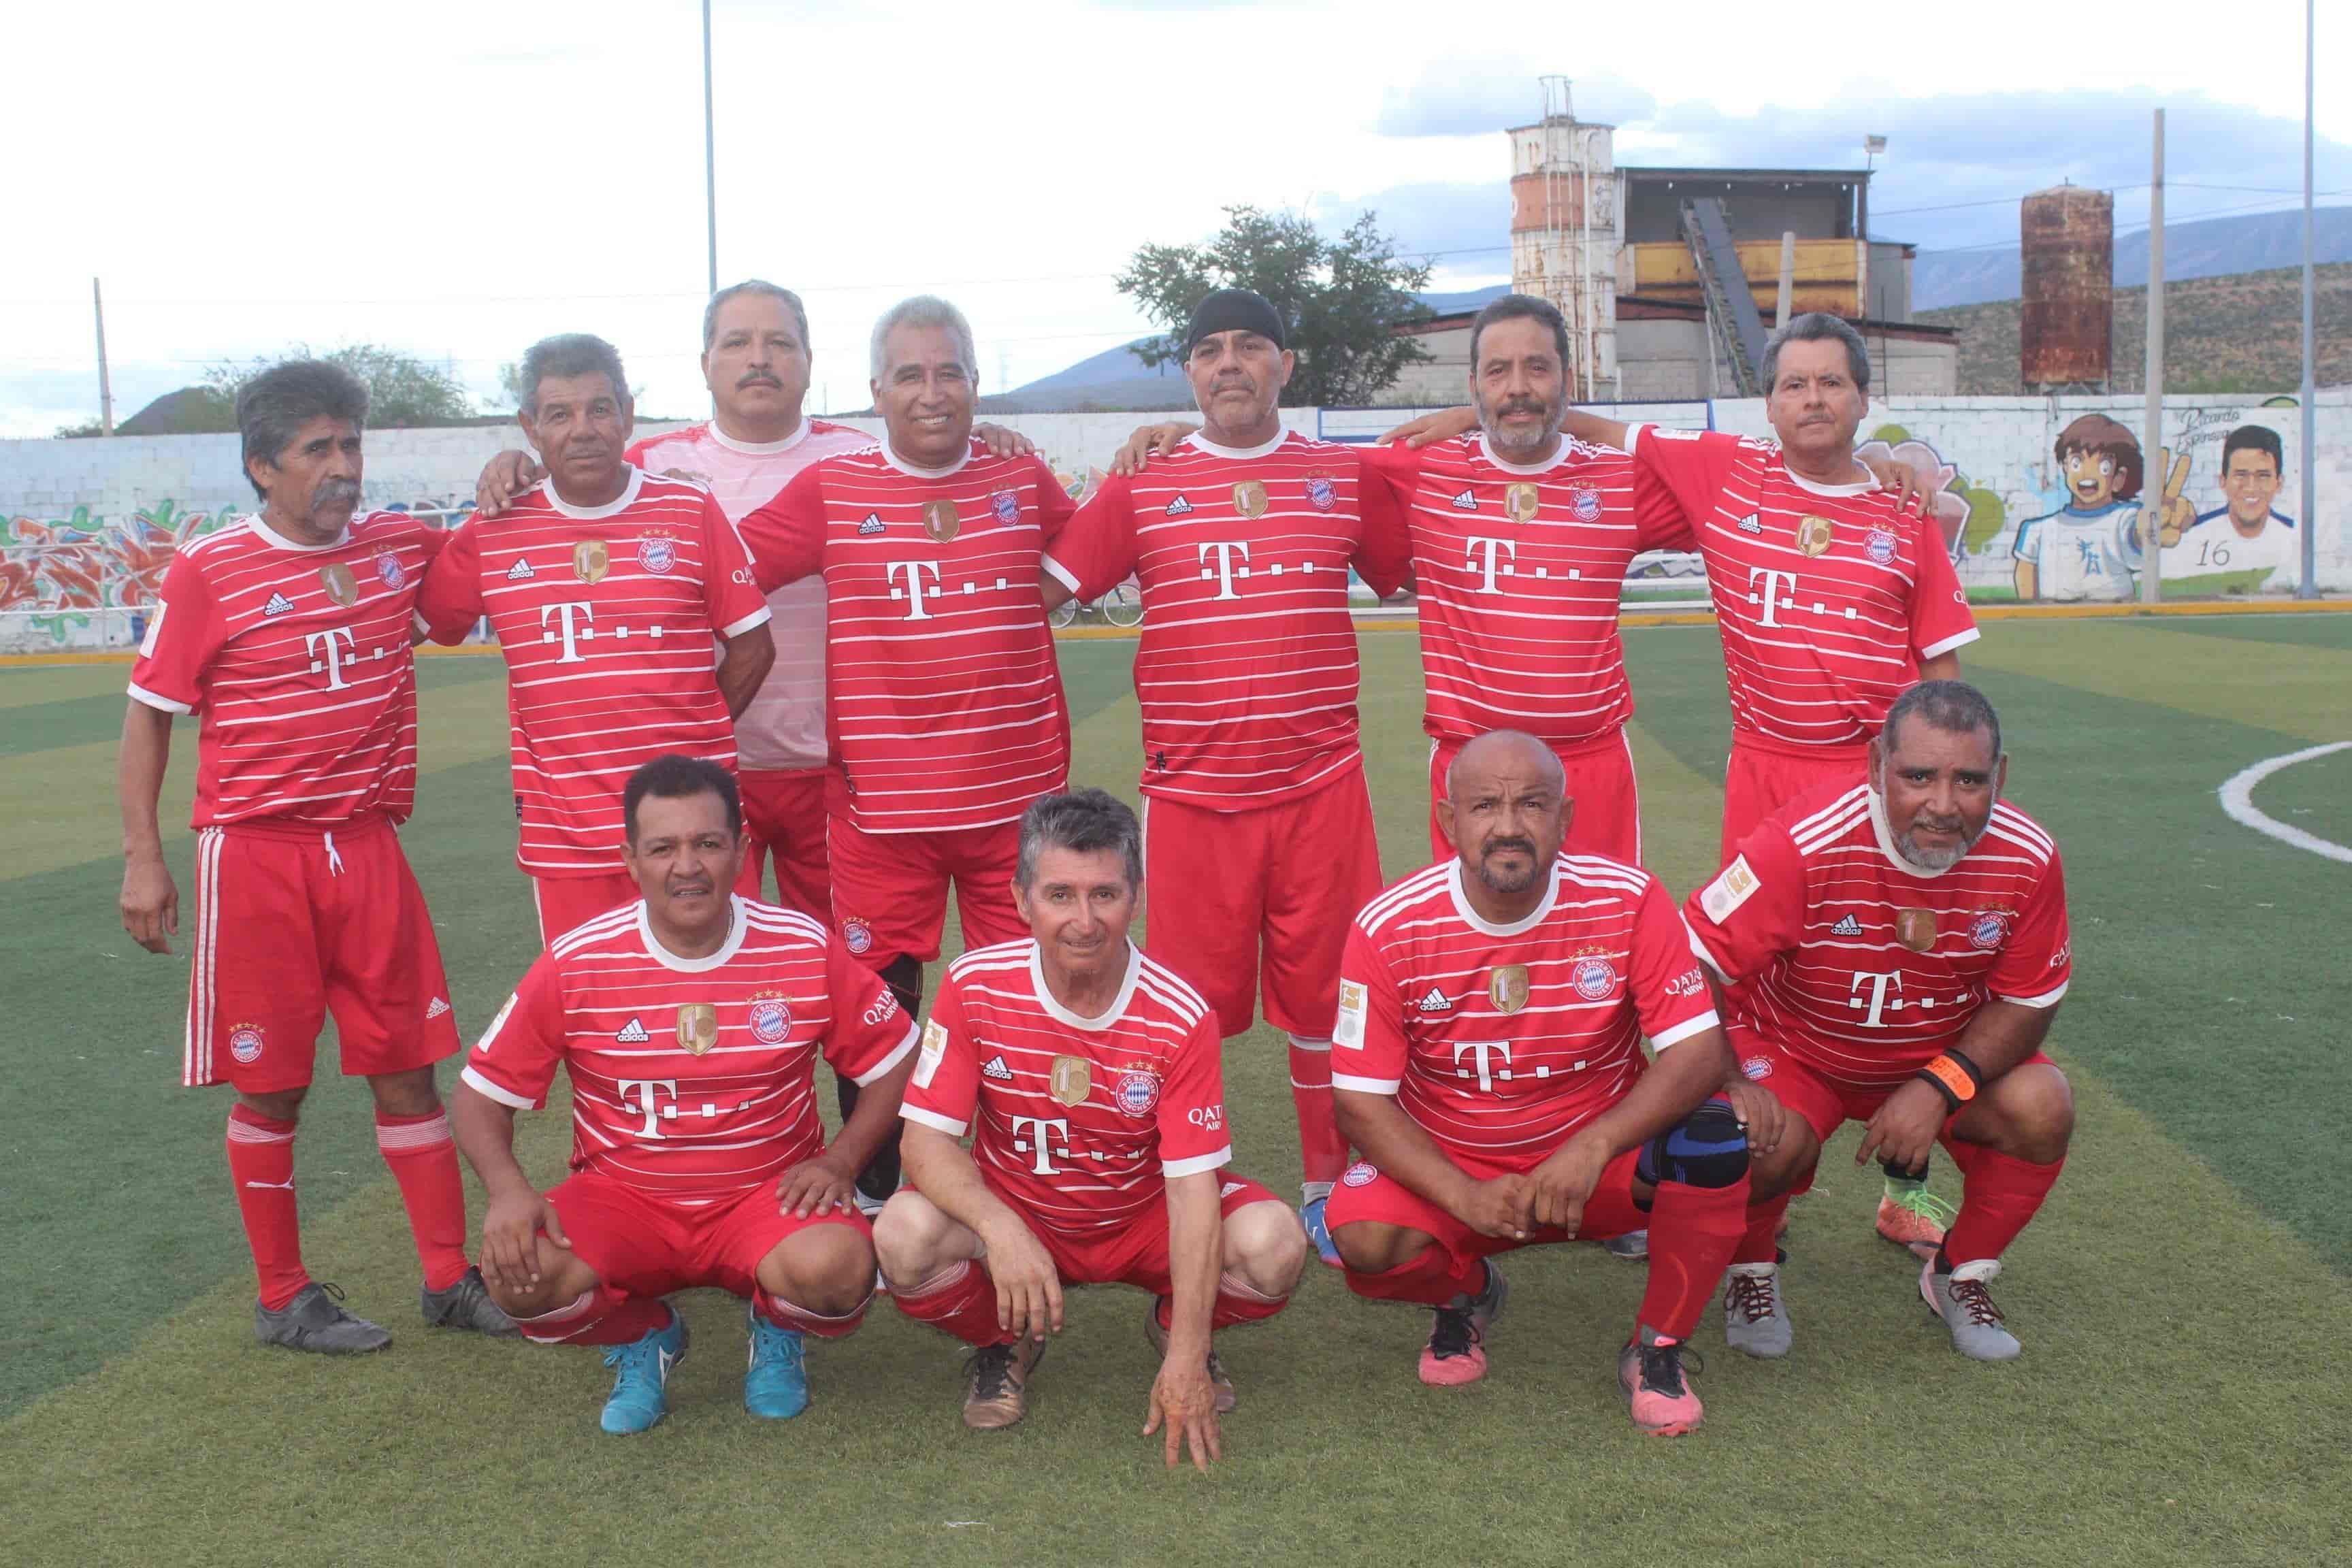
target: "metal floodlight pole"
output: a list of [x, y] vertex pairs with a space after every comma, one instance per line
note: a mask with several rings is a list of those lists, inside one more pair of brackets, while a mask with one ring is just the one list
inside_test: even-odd
[[93, 298], [98, 365], [101, 406], [101, 430], [103, 435], [110, 437], [115, 434], [110, 380], [105, 341], [102, 298], [100, 279], [93, 277]]
[[2158, 531], [2161, 517], [2160, 498], [2168, 479], [2162, 427], [2164, 341], [2164, 109], [2155, 110], [2146, 322], [2145, 421], [2141, 510], [2137, 522], [2142, 535], [2141, 602], [2151, 608], [2160, 603], [2161, 552]]
[[2304, 146], [2304, 199], [2299, 467], [2300, 470], [2300, 575], [2296, 596], [2305, 599], [2316, 597], [2316, 438], [2315, 331], [2314, 101], [2315, 40], [2315, 0], [2306, 0], [2305, 81], [2305, 119]]
[[715, 135], [713, 113], [711, 25], [709, 0], [701, 0], [706, 147], [706, 194], [708, 237], [708, 279], [709, 293], [717, 293], [715, 159]]

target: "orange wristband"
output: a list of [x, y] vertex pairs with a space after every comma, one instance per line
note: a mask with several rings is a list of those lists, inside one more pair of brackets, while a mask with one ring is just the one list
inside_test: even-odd
[[1970, 1100], [1977, 1091], [1977, 1084], [1973, 1076], [1949, 1055], [1939, 1055], [1919, 1069], [1919, 1076], [1927, 1078], [1946, 1091], [1956, 1106]]

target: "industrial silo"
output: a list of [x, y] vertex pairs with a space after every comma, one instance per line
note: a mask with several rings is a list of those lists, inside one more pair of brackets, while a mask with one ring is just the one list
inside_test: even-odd
[[2039, 392], [2105, 392], [2110, 377], [2113, 256], [2113, 198], [2108, 192], [2063, 185], [2029, 195], [2021, 204], [2021, 380], [2027, 390]]

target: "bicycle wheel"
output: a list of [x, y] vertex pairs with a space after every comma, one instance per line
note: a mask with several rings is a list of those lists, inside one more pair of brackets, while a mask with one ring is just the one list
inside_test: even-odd
[[1100, 610], [1104, 618], [1114, 626], [1131, 628], [1140, 624], [1144, 617], [1144, 607], [1139, 586], [1130, 581], [1115, 587], [1100, 602]]

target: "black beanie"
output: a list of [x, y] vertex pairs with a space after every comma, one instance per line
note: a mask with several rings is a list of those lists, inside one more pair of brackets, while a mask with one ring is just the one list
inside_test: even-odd
[[1269, 300], [1252, 290], [1226, 288], [1208, 294], [1194, 310], [1184, 342], [1187, 358], [1202, 339], [1223, 331], [1240, 330], [1254, 332], [1271, 341], [1278, 349], [1286, 346], [1282, 318]]

